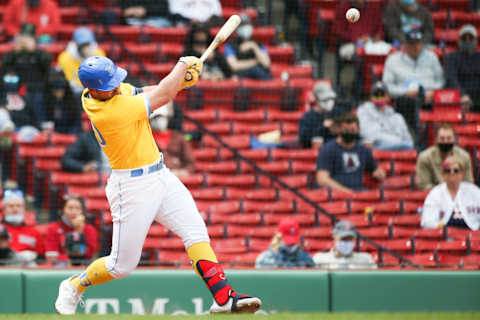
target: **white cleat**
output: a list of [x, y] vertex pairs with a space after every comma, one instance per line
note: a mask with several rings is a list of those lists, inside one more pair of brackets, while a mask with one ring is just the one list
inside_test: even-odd
[[236, 296], [230, 297], [226, 303], [222, 305], [217, 304], [215, 300], [210, 308], [210, 313], [214, 314], [215, 313], [254, 313], [260, 309], [262, 304], [261, 300], [256, 297], [249, 297], [251, 296], [237, 294]]
[[58, 314], [67, 315], [71, 315], [75, 314], [78, 303], [82, 301], [82, 293], [75, 288], [70, 282], [76, 275], [64, 280], [60, 284], [59, 289], [59, 293], [57, 299], [55, 303], [55, 308]]

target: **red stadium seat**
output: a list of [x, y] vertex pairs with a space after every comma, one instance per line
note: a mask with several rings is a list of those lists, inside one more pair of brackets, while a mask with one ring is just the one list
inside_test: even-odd
[[369, 238], [372, 239], [385, 239], [383, 240], [389, 239], [389, 231], [388, 227], [384, 226], [378, 226], [380, 227], [361, 228], [357, 229], [357, 233], [358, 232], [364, 236]]
[[224, 198], [224, 192], [223, 188], [210, 188], [206, 189], [203, 189], [191, 190], [191, 193], [194, 198], [194, 199], [203, 200], [211, 200], [209, 201], [216, 200], [223, 200]]
[[421, 266], [422, 267], [436, 267], [437, 264], [434, 255], [430, 253], [425, 253], [427, 254], [418, 254], [406, 257], [409, 259], [409, 260], [416, 264]]

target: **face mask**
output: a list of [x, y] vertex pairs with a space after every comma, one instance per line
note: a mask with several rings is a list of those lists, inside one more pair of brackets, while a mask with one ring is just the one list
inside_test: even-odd
[[475, 40], [461, 40], [460, 39], [459, 44], [460, 51], [466, 54], [470, 55], [475, 53], [477, 48], [477, 41]]
[[346, 143], [351, 143], [358, 139], [358, 134], [356, 133], [346, 132], [342, 132], [341, 134], [342, 140]]
[[4, 218], [6, 223], [13, 225], [19, 225], [23, 223], [24, 219], [24, 214], [22, 213], [18, 213], [14, 214], [11, 214], [7, 215], [6, 214]]
[[63, 216], [61, 218], [64, 224], [72, 228], [73, 228], [73, 224], [67, 219], [65, 215], [61, 215]]
[[5, 91], [8, 92], [18, 92], [19, 84], [19, 80], [20, 80], [18, 75], [5, 75], [3, 79], [3, 86]]
[[251, 38], [253, 31], [253, 26], [251, 25], [246, 25], [239, 27], [237, 30], [237, 34], [242, 38], [245, 40], [247, 40]]
[[164, 117], [157, 117], [151, 121], [151, 127], [155, 130], [163, 131], [167, 130], [168, 126], [168, 119]]
[[319, 104], [320, 108], [328, 112], [332, 111], [335, 103], [334, 99], [327, 99], [329, 100], [320, 101]]
[[445, 153], [450, 152], [453, 148], [454, 144], [452, 143], [439, 143], [437, 144], [441, 152]]
[[341, 255], [345, 256], [349, 256], [353, 251], [355, 245], [354, 241], [337, 241], [335, 244], [336, 249]]

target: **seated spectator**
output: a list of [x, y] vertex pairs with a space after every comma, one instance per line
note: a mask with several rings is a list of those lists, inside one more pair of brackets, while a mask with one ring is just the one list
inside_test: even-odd
[[460, 147], [455, 145], [456, 136], [454, 128], [449, 123], [443, 123], [438, 127], [435, 139], [436, 145], [432, 146], [420, 153], [417, 159], [416, 170], [416, 181], [418, 189], [430, 189], [443, 182], [442, 164], [448, 156], [454, 156], [462, 160], [463, 175], [462, 176], [465, 181], [473, 183], [472, 165], [469, 153]]
[[412, 30], [420, 30], [424, 36], [424, 43], [429, 44], [433, 43], [434, 35], [434, 26], [432, 17], [429, 10], [424, 6], [418, 3], [417, 0], [399, 0], [395, 1], [389, 1], [383, 15], [383, 22], [385, 29], [387, 41], [403, 44], [409, 39], [406, 39], [406, 34]]
[[24, 263], [27, 266], [36, 266], [35, 260], [41, 256], [43, 256], [45, 251], [43, 238], [41, 236], [34, 226], [28, 226], [24, 224], [25, 210], [25, 202], [22, 191], [8, 189], [4, 191], [3, 204], [3, 211], [4, 215], [3, 222], [6, 226], [11, 238], [10, 243], [10, 247]]
[[396, 109], [404, 116], [411, 129], [416, 133], [418, 128], [418, 107], [423, 105], [423, 103], [429, 104], [432, 102], [434, 90], [443, 88], [444, 84], [444, 77], [442, 67], [435, 53], [424, 48], [423, 39], [423, 34], [417, 30], [413, 30], [406, 34], [406, 42], [403, 50], [396, 52], [388, 57], [386, 61], [383, 76], [383, 81], [387, 87], [389, 93], [395, 100]]
[[75, 30], [73, 34], [72, 41], [69, 42], [66, 49], [59, 54], [57, 63], [63, 71], [65, 76], [69, 83], [72, 90], [76, 95], [80, 96], [84, 88], [81, 83], [78, 77], [78, 68], [83, 60], [91, 56], [106, 56], [105, 52], [100, 48], [99, 48], [94, 34], [88, 27], [80, 27]]
[[[213, 39], [207, 26], [202, 24], [193, 24], [185, 38], [184, 51], [181, 56], [195, 56], [200, 57], [207, 48]], [[213, 51], [204, 63], [201, 75], [201, 79], [206, 80], [220, 80], [232, 77], [232, 71], [224, 56], [216, 51]]]
[[13, 50], [4, 54], [2, 58], [2, 70], [1, 74], [3, 75], [8, 71], [14, 71], [20, 78], [22, 83], [26, 85], [28, 93], [32, 98], [32, 104], [35, 115], [35, 120], [40, 124], [44, 122], [46, 117], [45, 108], [45, 94], [48, 81], [48, 76], [52, 59], [50, 53], [36, 47], [35, 36], [35, 25], [28, 23], [22, 25], [20, 32], [15, 38], [15, 46]]
[[421, 224], [423, 228], [441, 228], [445, 226], [475, 230], [480, 229], [480, 190], [476, 185], [464, 181], [464, 172], [463, 160], [453, 155], [446, 158], [442, 165], [443, 177], [444, 182], [432, 188], [424, 202]]
[[272, 239], [271, 245], [269, 249], [261, 253], [257, 258], [255, 264], [255, 268], [300, 268], [313, 267], [314, 265], [312, 258], [308, 253], [302, 250], [300, 243], [300, 229], [297, 221], [292, 218], [285, 218], [280, 223], [277, 232]]
[[0, 266], [20, 266], [21, 264], [15, 252], [11, 249], [9, 244], [10, 240], [10, 236], [9, 234], [6, 226], [2, 224], [0, 224]]
[[314, 87], [313, 92], [314, 100], [311, 106], [311, 110], [307, 111], [302, 117], [299, 122], [299, 142], [303, 148], [312, 148], [312, 140], [321, 141], [313, 147], [317, 148], [331, 139], [335, 137], [338, 133], [338, 128], [333, 119], [348, 111], [348, 106], [342, 103], [337, 101], [337, 95], [329, 83], [323, 82], [318, 82]]
[[465, 25], [460, 29], [458, 43], [458, 50], [454, 52], [447, 54], [444, 59], [446, 82], [446, 87], [449, 88], [459, 89], [461, 93], [461, 102], [468, 107], [473, 106], [473, 111], [480, 112], [480, 92], [478, 89], [480, 86], [480, 53], [477, 49], [478, 42], [477, 29], [472, 25]]
[[225, 44], [225, 57], [232, 71], [241, 78], [262, 79], [271, 79], [270, 71], [271, 61], [267, 50], [265, 46], [256, 42], [252, 39], [253, 27], [251, 20], [247, 15], [241, 15], [242, 22], [236, 31], [236, 36], [229, 42]]
[[49, 82], [49, 86], [46, 99], [47, 115], [47, 120], [53, 122], [55, 132], [67, 134], [75, 134], [80, 133], [82, 129], [81, 108], [78, 103], [78, 100], [74, 98], [74, 96], [66, 80], [62, 71], [58, 72], [52, 72]]
[[364, 146], [358, 141], [359, 137], [359, 122], [358, 118], [355, 114], [349, 113], [344, 115], [339, 119], [340, 127], [340, 133], [337, 138], [328, 142], [320, 149], [317, 163], [316, 182], [321, 187], [328, 187], [346, 192], [358, 191], [363, 189], [363, 176], [364, 172], [369, 172], [377, 180], [382, 181], [385, 177], [385, 173], [377, 164], [370, 149]]
[[90, 260], [94, 256], [98, 249], [97, 231], [93, 226], [85, 222], [85, 206], [83, 200], [78, 197], [70, 195], [65, 198], [60, 217], [58, 221], [50, 223], [47, 230], [45, 244], [47, 262], [60, 265], [68, 261], [74, 265], [85, 264], [86, 260]]
[[374, 84], [371, 93], [370, 100], [360, 105], [357, 111], [360, 124], [360, 135], [364, 144], [369, 144], [378, 149], [391, 150], [412, 149], [414, 144], [403, 116], [396, 112], [390, 104], [390, 99], [385, 85], [380, 81]]
[[3, 18], [3, 26], [6, 31], [7, 35], [11, 38], [18, 34], [21, 27], [22, 23], [27, 22], [31, 23], [36, 27], [37, 31], [38, 41], [41, 43], [49, 43], [54, 41], [60, 28], [61, 22], [60, 11], [56, 2], [52, 0], [11, 0], [5, 10]]
[[160, 151], [163, 153], [166, 166], [177, 176], [184, 176], [194, 172], [194, 159], [191, 144], [180, 131], [173, 129], [169, 129], [169, 124], [173, 111], [173, 102], [169, 102], [168, 104], [156, 110], [151, 114], [150, 121], [153, 136]]
[[171, 27], [172, 23], [169, 16], [168, 0], [121, 0], [120, 4], [126, 24], [133, 26], [149, 26], [158, 28]]
[[62, 170], [77, 173], [85, 173], [97, 171], [108, 174], [111, 172], [110, 164], [108, 159], [101, 148], [95, 136], [94, 130], [90, 129], [89, 131], [81, 133], [73, 144], [68, 147], [61, 160]]
[[371, 255], [367, 253], [358, 252], [354, 252], [357, 235], [355, 228], [349, 221], [339, 221], [334, 225], [333, 233], [334, 247], [329, 252], [323, 253], [316, 253], [313, 257], [316, 267], [331, 269], [376, 269], [377, 267]]
[[222, 8], [220, 0], [168, 0], [170, 13], [173, 17], [173, 19], [178, 24], [189, 24], [199, 22], [214, 26], [219, 25], [223, 19], [222, 18]]

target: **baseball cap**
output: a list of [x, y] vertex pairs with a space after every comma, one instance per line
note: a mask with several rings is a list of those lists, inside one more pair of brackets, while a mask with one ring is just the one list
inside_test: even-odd
[[314, 86], [313, 90], [314, 96], [315, 96], [317, 100], [323, 100], [331, 98], [336, 98], [336, 94], [329, 83], [325, 82], [321, 81], [323, 82], [319, 82]]
[[84, 87], [104, 91], [111, 91], [118, 87], [122, 81], [126, 78], [127, 72], [125, 69], [118, 67], [109, 58], [101, 56], [93, 56], [84, 60], [81, 64], [78, 70], [78, 76], [81, 82]]
[[420, 30], [416, 29], [413, 29], [405, 34], [406, 37], [406, 41], [410, 43], [418, 42], [423, 40], [423, 34]]
[[333, 236], [343, 238], [351, 236], [352, 237], [356, 237], [356, 233], [355, 228], [349, 221], [343, 220], [335, 224], [333, 231]]
[[8, 229], [7, 228], [4, 224], [0, 224], [0, 238], [2, 239], [6, 239], [4, 238], [8, 239], [9, 237]]
[[374, 83], [371, 90], [371, 94], [375, 96], [384, 96], [388, 91], [386, 86], [382, 81], [378, 81]]
[[463, 25], [459, 32], [459, 37], [461, 37], [466, 34], [469, 34], [476, 38], [477, 38], [477, 32], [476, 28], [472, 25], [470, 24], [466, 24], [468, 25]]
[[23, 23], [21, 26], [20, 30], [20, 34], [23, 35], [35, 37], [36, 33], [36, 27], [34, 24], [30, 23]]
[[79, 27], [81, 28], [76, 29], [74, 33], [73, 34], [73, 41], [79, 45], [82, 45], [94, 42], [96, 41], [94, 34], [89, 28], [83, 27]]
[[291, 218], [286, 218], [282, 220], [281, 221], [279, 225], [278, 230], [282, 235], [283, 242], [287, 245], [297, 244], [300, 243], [299, 225], [297, 221], [295, 219]]
[[6, 189], [5, 191], [4, 189], [3, 200], [3, 204], [8, 203], [13, 200], [19, 200], [24, 201], [24, 194], [22, 190], [16, 189]]

